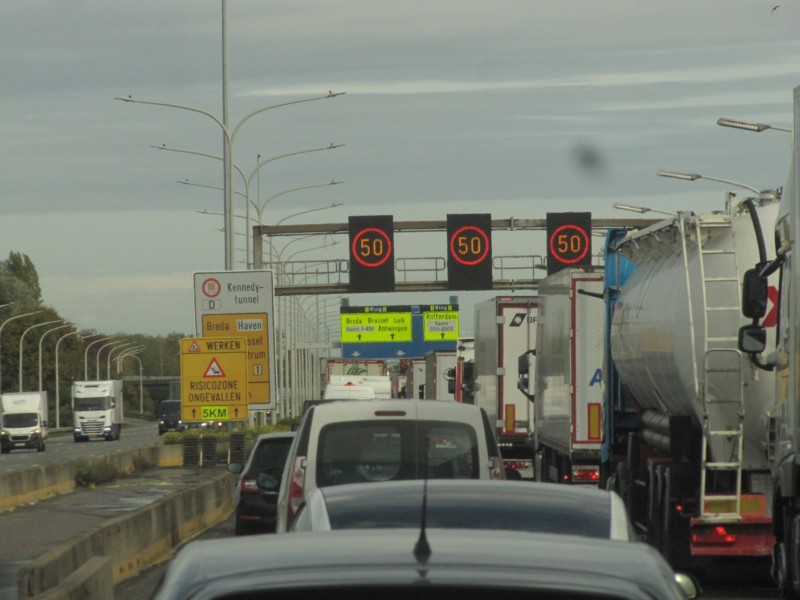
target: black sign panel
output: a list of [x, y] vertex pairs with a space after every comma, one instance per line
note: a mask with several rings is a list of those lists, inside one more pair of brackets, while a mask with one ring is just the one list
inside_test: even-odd
[[487, 290], [493, 287], [492, 273], [491, 214], [447, 214], [447, 235], [448, 251], [447, 256], [448, 286], [449, 290]]
[[547, 213], [546, 217], [547, 239], [547, 271], [548, 275], [567, 267], [591, 265], [591, 212], [575, 212], [573, 213]]
[[350, 266], [350, 291], [355, 292], [394, 292], [395, 284], [393, 227], [393, 216], [349, 216]]

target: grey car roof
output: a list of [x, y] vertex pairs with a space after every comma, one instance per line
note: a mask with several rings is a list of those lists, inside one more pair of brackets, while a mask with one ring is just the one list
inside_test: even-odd
[[[414, 527], [419, 521], [423, 490], [427, 486], [427, 526], [434, 527], [517, 530], [605, 537], [634, 537], [621, 500], [613, 503], [613, 492], [588, 487], [524, 481], [489, 481], [462, 479], [429, 479], [427, 483], [423, 480], [386, 481], [379, 484], [356, 484], [313, 489], [310, 494], [324, 497], [325, 509], [334, 528], [339, 521], [342, 527], [366, 527], [372, 521], [372, 527]], [[309, 497], [310, 507], [319, 509], [319, 504]]]
[[416, 529], [370, 529], [309, 533], [261, 535], [198, 541], [187, 544], [172, 560], [153, 598], [157, 600], [184, 598], [214, 598], [210, 590], [320, 589], [329, 586], [360, 585], [412, 585], [423, 581], [432, 585], [451, 586], [477, 585], [507, 589], [534, 589], [538, 586], [574, 586], [585, 591], [614, 590], [623, 598], [679, 599], [683, 597], [670, 567], [654, 549], [646, 544], [562, 535], [524, 533], [505, 531], [478, 536], [474, 530], [433, 529], [426, 532], [432, 554], [418, 558], [413, 551], [420, 532]]

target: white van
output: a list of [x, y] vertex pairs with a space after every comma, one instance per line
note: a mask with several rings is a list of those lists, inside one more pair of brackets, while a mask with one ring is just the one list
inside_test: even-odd
[[277, 511], [277, 532], [286, 532], [305, 493], [314, 488], [361, 482], [380, 482], [392, 480], [435, 478], [458, 479], [504, 479], [505, 475], [493, 428], [484, 410], [478, 406], [455, 403], [405, 399], [393, 400], [376, 399], [325, 402], [309, 408], [300, 424], [289, 452], [280, 487]]

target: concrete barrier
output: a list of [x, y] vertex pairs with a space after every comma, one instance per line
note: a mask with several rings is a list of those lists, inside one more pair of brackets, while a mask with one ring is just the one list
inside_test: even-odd
[[35, 467], [0, 475], [0, 511], [42, 500], [73, 490], [76, 486], [76, 476], [80, 468], [96, 468], [101, 465], [114, 470], [118, 473], [127, 475], [150, 468], [161, 467], [179, 466], [183, 464], [183, 447], [180, 443], [172, 445], [157, 445], [131, 450], [126, 452], [67, 463]]
[[113, 598], [114, 592], [111, 575], [112, 567], [110, 559], [106, 557], [92, 557], [77, 570], [59, 584], [58, 588], [37, 596], [37, 600], [83, 600], [89, 598]]
[[227, 518], [233, 510], [234, 477], [222, 469], [209, 471], [206, 481], [171, 494], [147, 506], [93, 528], [58, 546], [26, 565], [20, 570], [18, 582], [19, 599], [70, 600], [74, 592], [84, 599], [109, 598], [107, 589], [131, 577], [136, 576], [146, 569], [170, 558], [174, 549], [182, 543]]

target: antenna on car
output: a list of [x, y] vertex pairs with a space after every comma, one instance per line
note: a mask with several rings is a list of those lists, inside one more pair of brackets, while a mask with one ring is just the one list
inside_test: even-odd
[[[423, 480], [423, 487], [420, 528], [420, 534], [414, 548], [414, 555], [418, 562], [425, 564], [431, 555], [432, 551], [427, 539], [426, 532], [427, 508], [428, 459], [429, 449], [426, 443], [425, 451], [422, 458]], [[419, 432], [418, 424], [415, 420], [415, 432]], [[419, 448], [419, 443], [414, 445]]]
[[414, 555], [418, 562], [425, 564], [431, 555], [432, 551], [426, 536], [427, 499], [427, 472], [423, 484], [423, 489], [422, 508], [420, 530], [420, 534], [414, 548]]

